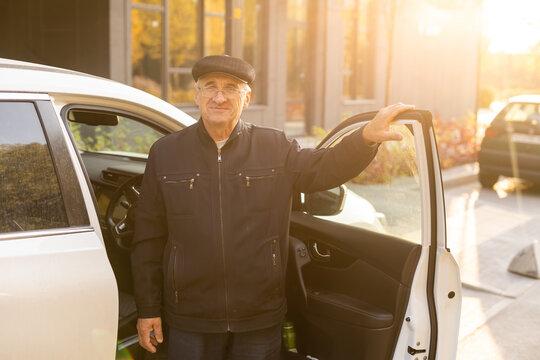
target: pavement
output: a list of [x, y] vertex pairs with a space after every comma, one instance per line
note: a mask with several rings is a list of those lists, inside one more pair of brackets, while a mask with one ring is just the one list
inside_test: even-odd
[[449, 248], [459, 264], [463, 289], [463, 297], [457, 359], [494, 360], [504, 359], [533, 360], [540, 360], [540, 280], [510, 273], [507, 269], [514, 256], [523, 248], [540, 239], [540, 196], [538, 191], [524, 195], [498, 193], [490, 189], [482, 189], [477, 182], [478, 164], [469, 164], [442, 171], [447, 211], [447, 240]]
[[478, 163], [474, 163], [466, 164], [442, 170], [443, 185], [445, 189], [458, 186], [477, 181], [478, 173]]

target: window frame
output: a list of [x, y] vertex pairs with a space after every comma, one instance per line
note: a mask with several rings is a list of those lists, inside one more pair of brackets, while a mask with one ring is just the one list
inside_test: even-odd
[[58, 180], [64, 203], [70, 227], [90, 226], [90, 220], [85, 201], [81, 189], [82, 184], [78, 180], [74, 165], [69, 154], [68, 144], [62, 131], [60, 123], [53, 105], [51, 101], [35, 101], [34, 103], [45, 135]]
[[[87, 110], [103, 112], [124, 117], [136, 121], [149, 127], [156, 131], [161, 133], [165, 136], [171, 134], [171, 130], [168, 128], [145, 118], [138, 114], [129, 111], [121, 110], [104, 106], [75, 104], [70, 104], [63, 107], [60, 113], [60, 116], [69, 134], [70, 139], [73, 146], [79, 154], [79, 150], [69, 126], [67, 117], [69, 110]], [[124, 157], [128, 157], [134, 160], [145, 161], [147, 160], [136, 157], [132, 157], [125, 155], [121, 155]], [[119, 156], [112, 154], [106, 154], [112, 156]]]
[[0, 102], [5, 103], [25, 103], [29, 104], [33, 107], [45, 140], [57, 182], [64, 207], [67, 222], [67, 226], [9, 232], [0, 234], [0, 240], [41, 236], [45, 233], [57, 234], [59, 229], [63, 229], [62, 232], [72, 232], [87, 231], [91, 228], [90, 219], [74, 166], [70, 157], [68, 146], [53, 106], [50, 100], [47, 96], [23, 97], [8, 97], [0, 97]]
[[[426, 142], [430, 140], [427, 138], [422, 125], [418, 120], [414, 119], [404, 118], [405, 119], [395, 120], [392, 124], [404, 125], [409, 129], [413, 137], [413, 141], [415, 150], [415, 156], [418, 168], [419, 188], [420, 193], [421, 221], [420, 227], [421, 235], [421, 240], [418, 244], [424, 246], [437, 245], [431, 243], [432, 239], [431, 227], [432, 205], [429, 201], [433, 195], [429, 193], [434, 191], [430, 178], [430, 172], [428, 162], [429, 160], [426, 153], [430, 149], [426, 149]], [[359, 120], [359, 121], [343, 127], [323, 140], [316, 148], [329, 148], [348, 134], [365, 126], [368, 121]], [[401, 238], [405, 241], [412, 241], [407, 239]]]
[[[170, 65], [170, 4], [170, 0], [162, 0], [160, 5], [136, 3], [135, 0], [126, 0], [127, 44], [127, 74], [128, 84], [133, 86], [132, 54], [132, 14], [134, 9], [145, 11], [153, 11], [161, 13], [161, 98], [180, 108], [189, 108], [195, 105], [191, 102], [171, 102], [169, 88], [171, 76], [175, 74], [186, 75], [191, 75], [191, 67], [178, 67]], [[243, 23], [245, 8], [243, 1], [235, 0], [225, 0], [224, 15], [206, 11], [205, 6], [205, 0], [197, 0], [198, 11], [197, 18], [198, 26], [197, 37], [200, 44], [198, 57], [209, 55], [205, 53], [205, 20], [210, 17], [223, 17], [225, 22], [224, 47], [226, 54], [242, 57], [244, 43], [243, 34]], [[255, 31], [259, 31], [261, 39], [259, 48], [262, 68], [257, 68], [257, 64], [254, 64], [258, 77], [266, 76], [265, 54], [263, 44], [267, 43], [268, 31], [268, 23], [266, 17], [262, 16], [258, 19]], [[266, 91], [257, 85], [257, 95], [253, 104], [266, 105]], [[261, 1], [261, 14], [265, 14], [268, 4]], [[257, 79], [260, 84], [264, 82]]]

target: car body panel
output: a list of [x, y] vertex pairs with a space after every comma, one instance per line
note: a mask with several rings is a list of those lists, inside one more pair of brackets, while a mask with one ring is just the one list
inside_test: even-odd
[[118, 311], [118, 298], [115, 280], [101, 240], [93, 229], [68, 230], [58, 229], [47, 234], [33, 233], [18, 233], [18, 238], [5, 239], [0, 240], [0, 290], [0, 316], [2, 323], [0, 330], [0, 359], [28, 359], [32, 358], [69, 359], [76, 357], [82, 359], [114, 359]]
[[[437, 343], [435, 360], [456, 359], [460, 319], [462, 293], [459, 266], [447, 247], [446, 238], [446, 227], [443, 185], [441, 176], [439, 162], [435, 158], [432, 163], [434, 177], [432, 185], [435, 189], [436, 197], [436, 247], [436, 264], [433, 289], [437, 318]], [[414, 301], [410, 301], [407, 314], [411, 314], [410, 320], [403, 325], [400, 341], [404, 341], [402, 347], [409, 341], [420, 343], [420, 348], [425, 349], [419, 336], [414, 336], [415, 329], [409, 329], [414, 326], [414, 319], [421, 313], [416, 309], [425, 299], [423, 287], [415, 284], [410, 295], [418, 298]], [[432, 149], [437, 149], [432, 127], [428, 134]], [[419, 271], [419, 283], [423, 283], [427, 268], [425, 265]], [[411, 355], [396, 354], [393, 359], [409, 359]], [[422, 258], [427, 253], [429, 249], [423, 248]], [[438, 157], [436, 150], [433, 155]], [[421, 258], [420, 265], [424, 263]], [[425, 348], [429, 348], [428, 344]]]

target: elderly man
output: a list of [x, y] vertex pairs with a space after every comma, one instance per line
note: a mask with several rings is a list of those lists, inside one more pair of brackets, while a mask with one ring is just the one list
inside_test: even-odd
[[284, 288], [288, 243], [288, 230], [292, 191], [313, 192], [337, 186], [358, 174], [373, 158], [381, 141], [401, 139], [401, 134], [389, 132], [389, 123], [398, 113], [413, 108], [409, 105], [397, 104], [383, 109], [364, 127], [348, 136], [330, 150], [301, 149], [295, 141], [288, 140], [283, 131], [249, 124], [241, 121], [241, 112], [249, 105], [255, 72], [251, 65], [240, 59], [228, 56], [208, 56], [199, 60], [191, 70], [195, 81], [195, 102], [202, 113], [199, 122], [179, 132], [163, 137], [154, 144], [149, 154], [137, 210], [132, 257], [133, 274], [138, 315], [138, 330], [140, 345], [152, 353], [163, 340], [162, 317], [169, 326], [169, 359], [280, 359], [280, 325], [286, 312]]

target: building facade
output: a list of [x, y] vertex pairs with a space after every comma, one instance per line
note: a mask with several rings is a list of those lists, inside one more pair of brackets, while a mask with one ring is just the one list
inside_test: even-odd
[[285, 129], [292, 136], [310, 133], [314, 126], [330, 129], [348, 116], [360, 112], [375, 110], [388, 103], [400, 101], [433, 111], [449, 120], [459, 118], [476, 109], [476, 102], [480, 25], [480, 1], [472, 0], [140, 0], [3, 0], [0, 5], [0, 56], [73, 69], [113, 79], [136, 87], [160, 97], [195, 117], [199, 115], [193, 103], [193, 85], [190, 68], [198, 58], [212, 54], [228, 54], [244, 58], [255, 66], [257, 72], [252, 101], [243, 116], [246, 121]]

